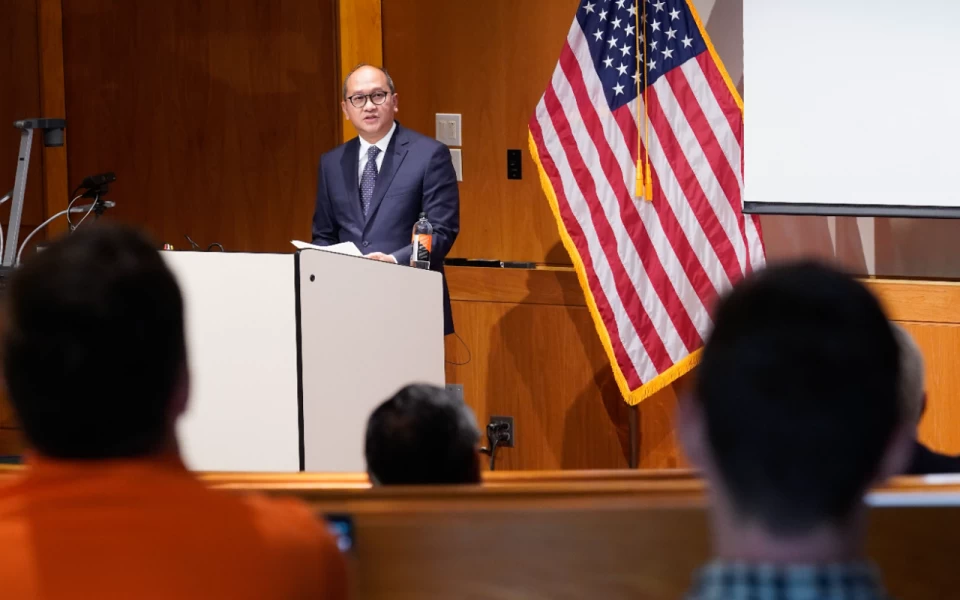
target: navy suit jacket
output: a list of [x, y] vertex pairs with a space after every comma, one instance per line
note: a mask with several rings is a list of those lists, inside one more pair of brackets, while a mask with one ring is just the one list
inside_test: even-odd
[[[355, 138], [324, 154], [320, 159], [316, 205], [313, 223], [313, 243], [322, 246], [351, 241], [365, 254], [380, 252], [394, 256], [400, 265], [409, 265], [412, 252], [412, 230], [421, 212], [425, 212], [434, 229], [431, 257], [431, 270], [443, 271], [443, 262], [459, 232], [459, 190], [450, 152], [446, 145], [402, 127], [399, 122], [384, 155], [374, 191], [368, 216], [364, 219], [359, 194], [359, 139]], [[448, 290], [444, 277], [443, 285], [444, 335], [454, 332]]]

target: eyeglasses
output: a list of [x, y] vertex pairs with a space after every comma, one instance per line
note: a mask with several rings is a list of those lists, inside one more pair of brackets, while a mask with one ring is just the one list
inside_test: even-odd
[[382, 105], [386, 100], [389, 94], [389, 92], [379, 91], [369, 94], [358, 94], [348, 97], [349, 102], [356, 108], [363, 108], [366, 104], [368, 99], [375, 105]]

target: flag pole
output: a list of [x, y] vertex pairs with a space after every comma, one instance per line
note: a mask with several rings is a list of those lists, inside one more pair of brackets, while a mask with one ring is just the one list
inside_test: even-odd
[[[638, 155], [636, 169], [636, 197], [641, 197], [649, 202], [653, 200], [653, 193], [652, 174], [649, 159], [649, 119], [647, 106], [648, 88], [647, 82], [648, 76], [647, 44], [645, 39], [646, 7], [647, 2], [643, 0], [637, 0], [642, 6], [642, 10], [635, 15], [637, 22], [636, 26], [637, 50], [637, 73], [640, 74], [641, 62], [640, 44], [643, 45], [642, 63], [643, 77], [637, 79], [637, 89], [638, 107], [637, 112], [638, 130], [643, 132], [642, 139], [638, 134]], [[640, 106], [642, 97], [642, 113]]]

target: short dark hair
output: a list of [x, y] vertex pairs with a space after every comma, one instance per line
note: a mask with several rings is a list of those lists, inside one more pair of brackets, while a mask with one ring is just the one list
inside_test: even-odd
[[3, 366], [10, 397], [28, 441], [40, 454], [60, 459], [98, 459], [140, 457], [160, 450], [169, 433], [171, 399], [186, 360], [183, 309], [179, 286], [154, 246], [136, 230], [127, 227], [96, 224], [62, 238], [29, 259], [12, 276], [5, 301], [7, 321], [3, 339]]
[[877, 473], [886, 451], [902, 418], [898, 396], [899, 350], [888, 321], [876, 298], [862, 285], [840, 271], [812, 262], [798, 262], [769, 268], [747, 278], [720, 302], [696, 378], [696, 398], [702, 403], [710, 452], [738, 514], [782, 535], [797, 534], [819, 524], [844, 525]]
[[365, 450], [368, 472], [376, 484], [448, 484], [477, 483], [480, 479], [477, 446], [479, 434], [474, 416], [463, 402], [445, 389], [427, 385], [410, 385], [402, 389], [375, 409], [368, 421], [365, 444]]

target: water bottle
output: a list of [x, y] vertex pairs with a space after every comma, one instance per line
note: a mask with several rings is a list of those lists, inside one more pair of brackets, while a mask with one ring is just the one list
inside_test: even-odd
[[410, 265], [416, 268], [430, 269], [430, 256], [432, 249], [433, 227], [427, 219], [425, 213], [421, 211], [419, 219], [413, 227], [412, 236], [412, 252], [410, 261]]

